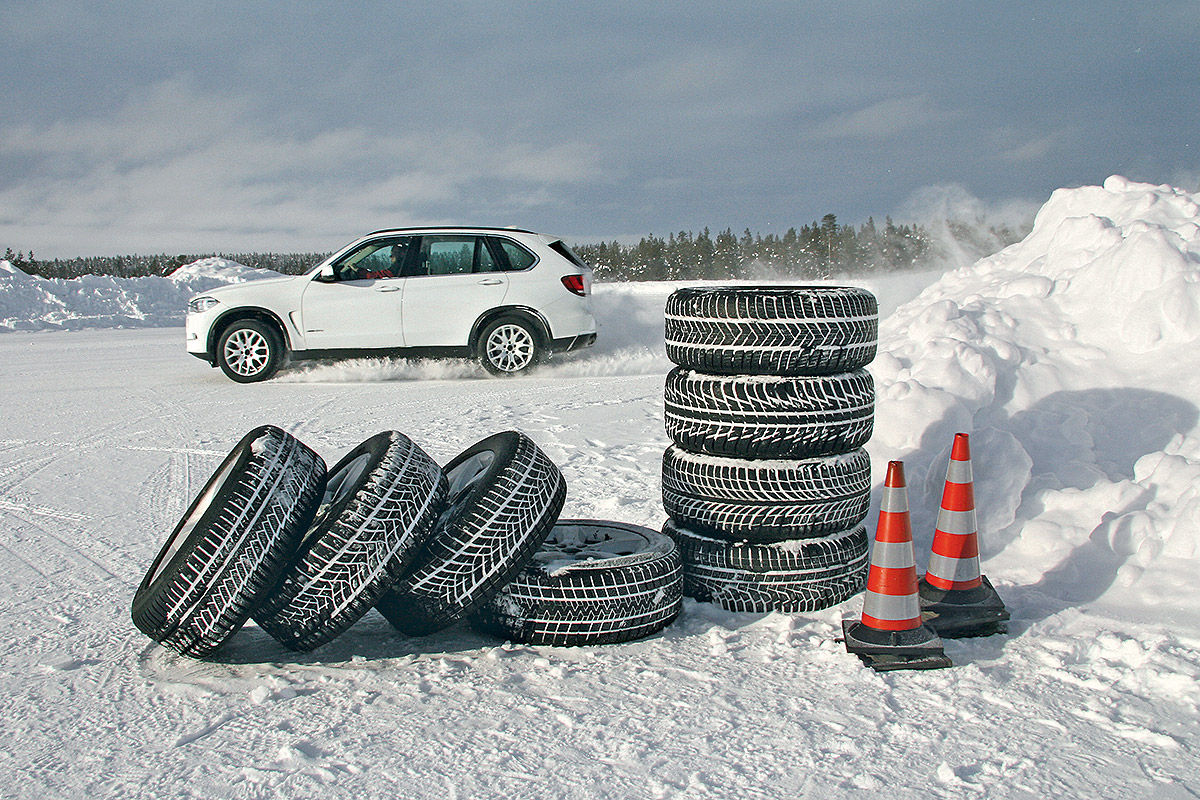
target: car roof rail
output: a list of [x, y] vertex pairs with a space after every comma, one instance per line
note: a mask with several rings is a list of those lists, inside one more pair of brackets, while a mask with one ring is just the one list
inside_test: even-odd
[[483, 226], [448, 225], [428, 225], [424, 226], [411, 226], [380, 229], [366, 234], [368, 236], [379, 234], [401, 232], [438, 231], [460, 231], [473, 230], [531, 234], [537, 235], [535, 231], [515, 227]]

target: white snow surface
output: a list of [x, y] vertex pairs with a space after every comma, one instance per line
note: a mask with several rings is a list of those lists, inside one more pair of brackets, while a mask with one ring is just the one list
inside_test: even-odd
[[[945, 642], [954, 669], [874, 674], [836, 642], [842, 617], [860, 614], [861, 598], [812, 614], [738, 614], [688, 600], [679, 622], [651, 639], [619, 646], [558, 649], [505, 644], [459, 626], [426, 638], [404, 638], [373, 613], [341, 637], [310, 654], [290, 654], [250, 624], [209, 662], [180, 657], [148, 641], [129, 621], [129, 601], [156, 552], [225, 454], [248, 429], [268, 421], [290, 430], [332, 462], [380, 429], [402, 430], [441, 463], [490, 432], [523, 429], [561, 466], [569, 487], [564, 517], [613, 519], [656, 528], [661, 526], [662, 384], [670, 365], [662, 348], [662, 309], [673, 284], [599, 285], [594, 299], [601, 333], [596, 347], [516, 380], [486, 379], [472, 363], [367, 360], [294, 369], [265, 384], [239, 386], [185, 353], [180, 329], [14, 332], [0, 338], [4, 372], [0, 437], [0, 614], [8, 635], [0, 647], [0, 772], [4, 797], [503, 798], [1049, 797], [1184, 798], [1200, 795], [1200, 425], [1200, 212], [1195, 194], [1111, 178], [1100, 186], [1060, 190], [1047, 201], [1025, 241], [951, 274], [865, 282], [882, 305], [876, 433], [870, 445], [878, 494], [886, 460], [905, 460], [919, 567], [927, 555], [953, 432], [970, 432], [984, 569], [1013, 614], [1008, 635]], [[163, 279], [100, 282], [129, 309], [81, 315], [74, 290], [8, 273], [0, 284], [2, 317], [60, 326], [165, 324]], [[33, 299], [49, 294], [64, 310], [28, 315]]]

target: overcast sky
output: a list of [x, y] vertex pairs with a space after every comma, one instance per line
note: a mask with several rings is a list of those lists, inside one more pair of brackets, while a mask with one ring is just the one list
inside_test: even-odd
[[1197, 190], [1200, 176], [1199, 2], [854, 2], [520, 3], [356, 3], [90, 2], [0, 2], [0, 245], [46, 257], [124, 253], [330, 250], [371, 228], [418, 223], [516, 224], [581, 242], [710, 227], [782, 232], [831, 212], [844, 222], [919, 216], [940, 202], [1000, 218], [1039, 206], [1055, 187], [1101, 183], [1110, 173]]

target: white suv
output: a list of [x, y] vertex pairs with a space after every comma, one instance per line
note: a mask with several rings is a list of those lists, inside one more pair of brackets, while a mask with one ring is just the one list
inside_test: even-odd
[[188, 352], [220, 368], [234, 381], [251, 382], [269, 379], [287, 359], [395, 354], [429, 356], [474, 354], [492, 374], [513, 374], [529, 368], [550, 353], [593, 345], [596, 328], [590, 305], [592, 272], [562, 241], [520, 229], [438, 227], [393, 229], [374, 232], [347, 245], [305, 275], [262, 280], [212, 289], [189, 300], [186, 330]]

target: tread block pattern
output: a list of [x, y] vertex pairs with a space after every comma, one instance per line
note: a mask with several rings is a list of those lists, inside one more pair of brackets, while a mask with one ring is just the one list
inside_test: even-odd
[[684, 527], [723, 539], [770, 542], [823, 536], [855, 526], [867, 515], [870, 498], [870, 459], [861, 448], [848, 454], [802, 460], [751, 460], [695, 455], [673, 446], [665, 450], [662, 467], [662, 498], [667, 515]]
[[[186, 656], [205, 656], [213, 651], [244, 623], [281, 577], [314, 515], [325, 487], [326, 467], [321, 457], [289, 434], [272, 426], [265, 426], [249, 433], [236, 447], [181, 522], [134, 596], [132, 616], [135, 625], [152, 639]], [[189, 534], [184, 530], [193, 513], [207, 499], [210, 503]], [[232, 471], [219, 489], [211, 483], [228, 467]], [[185, 535], [187, 539], [172, 552], [177, 537]], [[217, 492], [208, 499], [210, 487]]]
[[871, 362], [877, 352], [878, 328], [878, 307], [875, 297], [868, 291], [853, 287], [692, 287], [676, 290], [668, 299], [665, 311], [665, 341], [667, 356], [679, 366], [713, 374], [747, 374], [792, 376], [831, 374], [855, 370]]
[[494, 635], [529, 644], [553, 646], [590, 646], [632, 641], [655, 633], [673, 622], [682, 608], [683, 573], [678, 548], [668, 539], [667, 547], [644, 553], [642, 558], [624, 558], [589, 562], [586, 568], [575, 568], [549, 574], [540, 564], [531, 564], [520, 572], [478, 611], [473, 620], [475, 627]]
[[872, 434], [875, 402], [874, 385], [870, 374], [862, 370], [834, 375], [790, 378], [709, 375], [677, 367], [668, 374], [664, 391], [664, 415], [666, 431], [676, 445], [692, 453], [748, 458], [800, 458], [849, 452], [863, 446]]
[[427, 545], [404, 578], [381, 598], [376, 608], [397, 628], [408, 635], [425, 635], [453, 624], [501, 589], [531, 557], [549, 533], [565, 503], [566, 483], [559, 469], [531, 439], [519, 433], [514, 452], [474, 502], [469, 502], [442, 518]]
[[663, 531], [678, 543], [684, 563], [684, 594], [701, 601], [711, 601], [730, 611], [749, 612], [804, 612], [824, 609], [846, 600], [864, 588], [868, 566], [866, 529], [860, 526], [820, 539], [810, 539], [777, 544], [731, 543], [704, 537], [668, 521]]
[[423, 450], [400, 432], [380, 434], [387, 441], [379, 460], [335, 519], [318, 519], [305, 544], [306, 550], [254, 617], [262, 628], [290, 649], [308, 651], [338, 636], [371, 609], [385, 590], [396, 582], [429, 536], [445, 501], [448, 486], [441, 469]]

